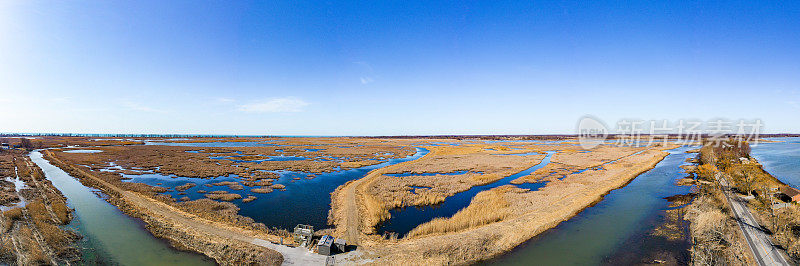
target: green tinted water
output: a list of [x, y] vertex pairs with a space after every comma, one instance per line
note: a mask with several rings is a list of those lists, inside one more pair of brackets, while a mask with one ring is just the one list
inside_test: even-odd
[[30, 157], [45, 173], [47, 179], [67, 197], [69, 206], [75, 209], [75, 219], [68, 226], [79, 232], [85, 238], [80, 241], [83, 263], [88, 264], [148, 265], [214, 265], [213, 261], [203, 255], [187, 252], [179, 251], [169, 246], [167, 242], [156, 238], [143, 227], [143, 222], [126, 215], [117, 208], [99, 197], [97, 191], [84, 186], [78, 181], [62, 170], [52, 165], [42, 157], [41, 152], [31, 152]]
[[537, 236], [506, 254], [484, 263], [496, 265], [598, 265], [602, 264], [625, 265], [647, 263], [655, 258], [664, 259], [681, 264], [689, 263], [688, 250], [690, 243], [686, 238], [671, 242], [661, 237], [655, 237], [651, 233], [654, 228], [665, 221], [664, 210], [668, 209], [669, 202], [664, 197], [688, 193], [690, 188], [674, 185], [676, 180], [686, 176], [679, 167], [687, 158], [695, 156], [684, 152], [691, 148], [683, 147], [674, 150], [654, 168], [640, 175], [625, 187], [612, 191], [599, 203], [584, 210], [576, 216]]

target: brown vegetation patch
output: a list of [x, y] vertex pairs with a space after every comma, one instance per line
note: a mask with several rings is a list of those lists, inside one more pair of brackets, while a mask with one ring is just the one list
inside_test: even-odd
[[547, 165], [536, 171], [527, 176], [523, 176], [517, 179], [511, 181], [512, 184], [535, 183], [545, 181], [555, 181], [559, 179], [562, 179], [569, 175], [577, 172], [583, 170], [580, 167], [558, 163], [551, 162]]
[[273, 189], [270, 187], [263, 187], [259, 188], [255, 188], [251, 189], [251, 192], [255, 193], [259, 193], [264, 194], [273, 192]]
[[3, 212], [3, 216], [5, 217], [4, 227], [6, 230], [10, 230], [12, 225], [16, 221], [22, 220], [23, 215], [22, 208], [12, 208], [14, 209], [10, 209]]
[[246, 203], [251, 202], [257, 199], [257, 197], [253, 196], [249, 196], [246, 198], [242, 199], [242, 202]]
[[234, 190], [242, 190], [245, 188], [239, 182], [227, 181], [223, 181], [221, 182], [213, 183], [210, 185], [217, 186], [226, 186], [231, 189]]
[[14, 242], [14, 253], [9, 253], [0, 246], [0, 265], [6, 262], [26, 264], [62, 264], [71, 263], [77, 260], [78, 251], [73, 244], [77, 237], [72, 231], [63, 229], [59, 226], [70, 222], [72, 210], [66, 206], [66, 200], [50, 181], [45, 179], [40, 169], [27, 158], [26, 154], [18, 151], [9, 151], [0, 153], [0, 172], [16, 177], [15, 168], [19, 174], [19, 179], [24, 181], [26, 187], [17, 194], [11, 183], [0, 183], [3, 188], [10, 184], [10, 190], [3, 190], [14, 194], [20, 198], [25, 198], [26, 206], [8, 210], [0, 214], [1, 229], [0, 241], [4, 243]]
[[237, 194], [230, 193], [226, 191], [214, 191], [204, 194], [205, 197], [210, 199], [217, 200], [228, 201], [232, 201], [236, 199], [241, 199], [242, 197], [241, 195]]
[[4, 206], [9, 204], [12, 203], [19, 202], [19, 198], [14, 191], [12, 186], [11, 190], [1, 191], [0, 192], [0, 206]]
[[[388, 216], [387, 207], [410, 204], [411, 186], [424, 186], [430, 188], [415, 188], [414, 192], [421, 194], [450, 190], [455, 191], [490, 182], [532, 167], [541, 161], [543, 154], [525, 156], [484, 154], [488, 145], [474, 144], [430, 147], [431, 153], [421, 159], [374, 171], [364, 178], [350, 182], [334, 192], [331, 214], [332, 221], [336, 226], [335, 235], [354, 239], [351, 229], [358, 228], [357, 240], [370, 255], [363, 259], [372, 259], [378, 264], [402, 261], [414, 264], [468, 264], [504, 252], [567, 219], [598, 200], [609, 191], [623, 186], [639, 174], [652, 168], [668, 154], [662, 150], [676, 147], [655, 147], [634, 156], [629, 156], [645, 148], [601, 147], [596, 151], [585, 153], [574, 150], [575, 146], [563, 144], [534, 145], [527, 143], [513, 143], [514, 147], [523, 150], [512, 150], [507, 153], [559, 151], [553, 158], [553, 167], [541, 171], [547, 174], [569, 171], [609, 163], [598, 169], [569, 175], [562, 180], [548, 177], [549, 183], [535, 192], [508, 185], [479, 193], [468, 206], [453, 216], [437, 219], [419, 226], [399, 241], [387, 240], [373, 234], [375, 224]], [[465, 178], [461, 175], [392, 177], [381, 173], [444, 173], [465, 170], [485, 178]], [[349, 207], [348, 198], [355, 198], [356, 208]], [[351, 215], [353, 209], [359, 215]], [[353, 226], [350, 221], [360, 223]]]
[[609, 145], [601, 145], [592, 149], [587, 153], [569, 149], [553, 155], [550, 162], [552, 162], [579, 167], [580, 169], [599, 166], [605, 163], [611, 162], [618, 159], [629, 156], [644, 149], [640, 147], [620, 147]]
[[245, 186], [251, 187], [254, 186], [271, 186], [273, 181], [273, 179], [263, 179], [265, 180], [251, 181], [245, 181], [241, 183]]
[[196, 186], [196, 184], [194, 183], [186, 183], [186, 184], [174, 187], [176, 191], [180, 191], [182, 192], [187, 190]]
[[749, 249], [741, 233], [736, 221], [731, 218], [732, 213], [726, 208], [724, 196], [719, 193], [708, 194], [704, 193], [699, 197], [688, 207], [685, 215], [685, 219], [691, 222], [690, 226], [690, 230], [693, 240], [692, 260], [705, 265], [712, 265], [724, 262], [732, 264], [747, 265], [754, 265], [753, 261], [749, 253]]
[[696, 184], [697, 183], [696, 180], [695, 180], [691, 178], [683, 178], [676, 180], [676, 185], [681, 186], [691, 186]]
[[507, 192], [516, 189], [512, 186], [502, 186], [488, 191], [484, 191], [476, 195], [467, 207], [459, 211], [451, 217], [447, 217], [437, 218], [421, 225], [409, 232], [407, 237], [419, 237], [428, 235], [443, 234], [462, 231], [467, 229], [476, 228], [488, 224], [501, 221], [512, 213], [509, 209], [510, 205], [504, 195]]

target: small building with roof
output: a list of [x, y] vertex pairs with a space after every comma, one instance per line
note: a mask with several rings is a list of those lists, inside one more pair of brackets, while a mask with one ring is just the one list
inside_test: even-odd
[[334, 253], [332, 249], [334, 241], [333, 237], [328, 235], [324, 235], [319, 241], [317, 245], [317, 253], [328, 256]]
[[299, 244], [301, 246], [306, 246], [309, 244], [313, 237], [314, 231], [314, 227], [310, 225], [308, 225], [298, 224], [294, 229], [293, 235], [294, 237], [295, 242]]
[[791, 198], [791, 201], [795, 202], [796, 201], [800, 201], [800, 190], [797, 189], [789, 186], [784, 186], [781, 188], [781, 192]]

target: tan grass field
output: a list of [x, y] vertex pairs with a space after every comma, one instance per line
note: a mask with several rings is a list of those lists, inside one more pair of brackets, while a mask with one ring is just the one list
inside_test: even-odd
[[[369, 260], [381, 265], [400, 261], [411, 265], [464, 264], [486, 259], [509, 250], [536, 235], [568, 219], [600, 199], [611, 190], [624, 186], [639, 174], [652, 168], [668, 154], [665, 150], [677, 146], [640, 148], [614, 147], [600, 146], [588, 153], [582, 153], [573, 145], [535, 145], [514, 143], [514, 147], [524, 149], [506, 153], [558, 151], [552, 158], [552, 167], [539, 170], [517, 182], [548, 180], [547, 185], [534, 192], [508, 185], [482, 192], [473, 198], [471, 203], [452, 217], [442, 217], [421, 225], [410, 232], [408, 237], [397, 240], [389, 240], [374, 234], [377, 222], [389, 218], [388, 209], [398, 206], [424, 205], [431, 202], [414, 198], [430, 197], [425, 192], [414, 195], [403, 187], [428, 185], [430, 192], [441, 196], [435, 201], [473, 186], [496, 180], [523, 170], [540, 162], [544, 155], [513, 156], [514, 163], [508, 162], [506, 158], [495, 159], [497, 149], [478, 144], [459, 147], [443, 146], [432, 147], [431, 153], [421, 159], [372, 173], [358, 182], [348, 183], [334, 193], [333, 221], [337, 225], [335, 235], [353, 238], [348, 228], [360, 228], [358, 240], [362, 247], [361, 256], [353, 260]], [[382, 173], [417, 172], [452, 172], [461, 170], [480, 171], [485, 177], [461, 175], [399, 178], [387, 176]], [[345, 200], [349, 191], [355, 192], [359, 214], [351, 217], [359, 217], [357, 227], [347, 225], [352, 218], [347, 218]], [[602, 168], [587, 170], [579, 174], [566, 174], [569, 170], [595, 167], [605, 163]], [[559, 174], [565, 174], [562, 180], [550, 177]]]
[[[50, 155], [63, 160], [72, 170], [91, 177], [82, 181], [115, 186], [137, 201], [148, 200], [159, 203], [160, 211], [173, 210], [181, 216], [195, 216], [203, 221], [228, 230], [242, 230], [275, 241], [287, 232], [273, 232], [237, 214], [239, 208], [225, 200], [243, 199], [246, 203], [256, 198], [229, 192], [206, 192], [206, 199], [191, 201], [177, 201], [160, 193], [168, 189], [135, 183], [121, 182], [119, 173], [98, 171], [112, 162], [126, 169], [152, 170], [158, 173], [200, 178], [233, 174], [239, 175], [241, 182], [217, 182], [234, 189], [252, 185], [254, 193], [267, 193], [286, 188], [272, 182], [277, 178], [276, 174], [260, 171], [285, 169], [316, 173], [331, 171], [337, 167], [344, 169], [374, 164], [389, 158], [402, 158], [414, 153], [414, 146], [427, 148], [430, 152], [422, 158], [374, 170], [361, 179], [350, 181], [333, 192], [330, 214], [332, 228], [325, 231], [359, 245], [358, 252], [343, 263], [369, 262], [379, 264], [464, 264], [483, 260], [507, 251], [534, 236], [570, 218], [600, 199], [611, 190], [624, 186], [639, 174], [650, 169], [666, 156], [665, 147], [633, 148], [602, 145], [587, 152], [572, 143], [544, 143], [518, 142], [490, 143], [444, 139], [313, 138], [258, 138], [247, 141], [269, 140], [292, 146], [213, 148], [159, 146], [101, 146], [102, 153], [84, 154], [55, 151]], [[400, 207], [431, 205], [445, 201], [451, 196], [475, 186], [491, 183], [539, 164], [545, 157], [545, 151], [556, 151], [548, 165], [507, 185], [478, 193], [466, 207], [451, 217], [441, 217], [418, 226], [404, 238], [392, 241], [375, 234], [376, 225], [390, 218], [389, 210]], [[261, 159], [273, 156], [336, 157], [336, 160], [267, 161], [260, 163], [217, 160], [208, 156], [235, 155], [240, 159]], [[517, 188], [513, 184], [547, 181], [547, 185], [535, 191]], [[411, 173], [403, 178], [386, 174]], [[152, 212], [136, 208], [130, 211], [145, 213]], [[185, 225], [168, 222], [172, 228]], [[157, 219], [152, 224], [166, 223]]]

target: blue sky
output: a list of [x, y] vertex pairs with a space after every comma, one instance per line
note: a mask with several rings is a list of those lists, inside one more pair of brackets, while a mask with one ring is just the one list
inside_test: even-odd
[[252, 2], [238, 1], [14, 1], [0, 1], [0, 132], [153, 133], [320, 135], [487, 134], [541, 134], [572, 133], [579, 118], [589, 113], [611, 124], [622, 118], [657, 119], [763, 119], [767, 132], [800, 132], [800, 16], [800, 2], [743, 1], [739, 2], [669, 1], [514, 2], [482, 1], [467, 2], [405, 1]]

